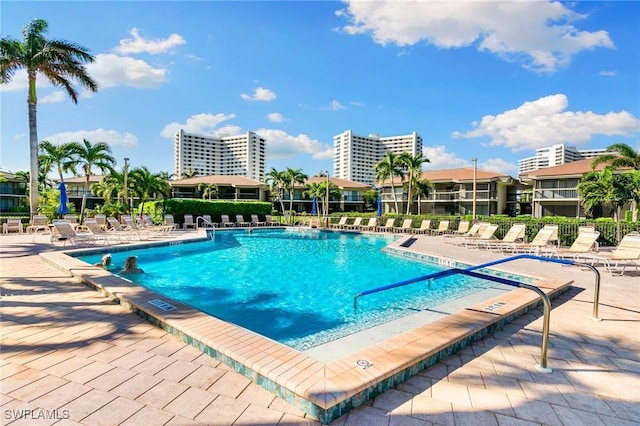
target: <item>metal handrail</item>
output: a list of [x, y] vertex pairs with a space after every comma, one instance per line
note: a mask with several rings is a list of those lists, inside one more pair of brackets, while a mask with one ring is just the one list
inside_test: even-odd
[[459, 274], [485, 279], [516, 287], [528, 289], [535, 292], [541, 297], [543, 304], [543, 324], [541, 352], [541, 357], [540, 364], [535, 366], [539, 371], [547, 373], [553, 371], [547, 367], [547, 356], [551, 305], [548, 295], [535, 286], [500, 277], [478, 273], [476, 270], [499, 264], [521, 259], [529, 259], [568, 265], [572, 265], [589, 268], [595, 273], [596, 279], [594, 293], [594, 307], [592, 319], [599, 320], [598, 315], [599, 294], [600, 286], [600, 272], [592, 265], [571, 260], [550, 258], [526, 254], [522, 254], [470, 267], [465, 269], [454, 268], [410, 279], [376, 288], [360, 292], [354, 296], [354, 309], [357, 309], [357, 301], [359, 297], [391, 289], [422, 281], [442, 278], [448, 276]]

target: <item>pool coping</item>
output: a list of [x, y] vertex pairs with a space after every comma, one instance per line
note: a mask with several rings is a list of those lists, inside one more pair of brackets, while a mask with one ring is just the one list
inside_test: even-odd
[[[453, 314], [400, 334], [331, 362], [323, 363], [287, 346], [251, 331], [203, 313], [191, 307], [86, 263], [67, 254], [104, 251], [104, 247], [41, 253], [41, 257], [51, 264], [78, 278], [101, 294], [218, 360], [321, 422], [328, 423], [383, 392], [389, 389], [539, 305], [541, 300], [535, 293], [524, 289], [517, 289], [466, 308]], [[444, 266], [461, 267], [470, 265], [449, 259], [425, 254], [412, 249], [408, 243], [411, 236], [405, 236], [390, 244], [386, 250], [414, 257], [426, 256], [429, 260], [440, 259]], [[540, 278], [534, 283], [552, 298], [567, 290], [573, 282], [547, 278]], [[190, 240], [177, 241], [153, 241], [109, 247], [111, 252], [144, 246], [182, 244]], [[191, 240], [204, 240], [202, 235]]]

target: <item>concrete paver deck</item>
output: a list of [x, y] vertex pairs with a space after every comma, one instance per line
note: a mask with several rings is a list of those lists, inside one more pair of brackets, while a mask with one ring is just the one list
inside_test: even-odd
[[[2, 408], [2, 424], [146, 424], [207, 424], [238, 425], [315, 423], [297, 409], [213, 359], [150, 324], [44, 262], [37, 253], [60, 248], [49, 245], [44, 237], [12, 235], [1, 237], [0, 280], [0, 404]], [[554, 370], [551, 374], [539, 373], [534, 367], [540, 348], [542, 323], [541, 310], [533, 310], [500, 330], [471, 345], [334, 421], [334, 425], [527, 424], [595, 424], [640, 425], [640, 278], [634, 271], [617, 278], [603, 273], [598, 322], [590, 319], [593, 308], [593, 273], [579, 269], [527, 260], [501, 268], [525, 274], [572, 277], [575, 287], [553, 301], [548, 365]], [[414, 247], [426, 253], [479, 263], [502, 257], [495, 253], [451, 245], [445, 237], [421, 237]]]

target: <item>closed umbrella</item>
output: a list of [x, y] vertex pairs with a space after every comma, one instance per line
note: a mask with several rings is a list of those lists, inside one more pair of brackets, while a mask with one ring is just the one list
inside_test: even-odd
[[65, 185], [64, 182], [61, 182], [58, 187], [60, 193], [59, 196], [59, 206], [57, 210], [59, 214], [63, 215], [68, 213], [68, 208], [67, 206], [68, 198]]
[[312, 215], [316, 215], [317, 213], [317, 201], [316, 197], [313, 197], [312, 202], [312, 208], [311, 213]]
[[377, 210], [376, 214], [378, 217], [382, 216], [382, 204], [381, 197], [378, 197], [377, 202]]

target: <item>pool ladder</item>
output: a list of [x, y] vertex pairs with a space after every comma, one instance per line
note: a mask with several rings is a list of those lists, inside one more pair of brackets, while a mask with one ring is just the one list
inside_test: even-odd
[[591, 269], [595, 274], [594, 304], [592, 320], [600, 320], [598, 312], [600, 285], [600, 272], [592, 265], [571, 260], [550, 258], [526, 254], [521, 254], [471, 267], [463, 269], [458, 268], [454, 268], [418, 277], [360, 292], [354, 296], [354, 309], [357, 309], [357, 302], [359, 297], [423, 281], [436, 279], [459, 274], [488, 280], [511, 286], [528, 289], [535, 292], [541, 297], [543, 304], [543, 325], [540, 363], [536, 365], [536, 369], [545, 373], [549, 373], [553, 370], [547, 367], [547, 359], [550, 315], [551, 305], [549, 297], [538, 287], [513, 280], [501, 277], [476, 272], [476, 270], [496, 265], [521, 259], [529, 259], [566, 265], [584, 267]]

